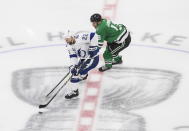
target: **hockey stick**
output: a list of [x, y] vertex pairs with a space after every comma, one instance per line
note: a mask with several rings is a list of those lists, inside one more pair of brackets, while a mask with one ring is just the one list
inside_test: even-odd
[[61, 82], [65, 80], [65, 78], [69, 75], [70, 71], [59, 81], [59, 83], [46, 95], [46, 97], [50, 97], [48, 96], [59, 86]]
[[61, 87], [54, 95], [46, 104], [40, 105], [39, 104], [39, 108], [44, 108], [50, 104], [50, 103], [57, 95], [61, 90], [68, 82], [69, 80], [70, 82], [70, 78], [71, 79], [73, 75], [72, 74], [66, 82], [65, 80], [65, 82]]
[[[72, 79], [73, 73], [66, 82], [65, 80], [65, 82], [60, 88], [59, 90], [58, 88], [58, 90], [54, 95], [46, 104], [40, 105], [39, 104], [39, 108], [43, 108], [47, 107], [50, 103], [57, 95], [60, 91], [68, 82], [69, 80], [70, 82], [71, 77]], [[81, 64], [78, 69], [79, 69], [78, 72], [82, 69], [80, 68], [83, 67], [85, 63], [90, 57], [87, 57]], [[70, 70], [68, 74], [67, 77], [70, 73]], [[65, 76], [65, 78], [66, 78], [66, 77]], [[60, 83], [61, 83], [61, 82], [60, 81]], [[58, 85], [59, 85], [59, 84], [58, 83]], [[57, 87], [58, 87], [58, 86], [57, 85]], [[52, 92], [53, 92], [53, 91], [52, 90]]]

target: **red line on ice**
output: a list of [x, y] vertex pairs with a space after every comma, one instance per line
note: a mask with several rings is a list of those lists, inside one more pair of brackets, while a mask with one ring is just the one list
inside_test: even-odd
[[93, 126], [95, 122], [95, 119], [100, 99], [101, 82], [102, 80], [102, 73], [96, 70], [93, 70], [90, 74], [86, 84], [86, 88], [85, 88], [83, 100], [81, 102], [81, 108], [78, 122], [78, 126], [76, 130], [79, 131], [91, 131], [93, 130]]

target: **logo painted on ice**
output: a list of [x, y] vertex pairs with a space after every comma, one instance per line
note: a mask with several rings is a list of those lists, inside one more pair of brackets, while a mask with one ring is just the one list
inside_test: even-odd
[[[180, 78], [180, 74], [174, 72], [163, 70], [154, 69], [134, 68], [125, 68], [127, 67], [118, 68], [114, 67], [113, 69], [108, 72], [102, 73], [103, 77], [99, 81], [99, 75], [97, 76], [90, 74], [88, 75], [91, 76], [89, 83], [91, 82], [95, 83], [101, 87], [96, 90], [95, 84], [90, 84], [89, 88], [91, 88], [89, 92], [87, 86], [84, 85], [88, 83], [79, 83], [80, 89], [80, 97], [82, 98], [78, 99], [69, 101], [64, 100], [64, 93], [67, 89], [63, 89], [61, 93], [56, 98], [48, 107], [49, 111], [39, 115], [39, 114], [32, 116], [27, 125], [31, 125], [28, 127], [24, 127], [27, 129], [29, 128], [41, 130], [47, 129], [62, 130], [68, 130], [70, 131], [79, 128], [78, 121], [84, 125], [83, 130], [90, 126], [90, 131], [113, 130], [133, 130], [138, 131], [145, 130], [145, 121], [143, 117], [136, 114], [130, 113], [131, 110], [140, 108], [144, 108], [161, 102], [167, 99], [176, 91]], [[18, 97], [27, 102], [34, 105], [38, 105], [43, 95], [47, 93], [61, 78], [67, 70], [67, 67], [63, 68], [59, 67], [53, 67], [51, 68], [46, 68], [28, 69], [17, 71], [13, 73], [13, 81], [12, 79], [13, 90]], [[88, 94], [93, 95], [98, 94], [98, 100], [94, 98], [88, 100], [95, 100], [92, 102], [88, 101], [85, 99]], [[88, 116], [81, 120], [82, 116]], [[91, 112], [85, 112], [85, 110], [89, 110]], [[53, 117], [53, 121], [48, 121], [52, 119]], [[100, 91], [100, 94], [96, 93]]]

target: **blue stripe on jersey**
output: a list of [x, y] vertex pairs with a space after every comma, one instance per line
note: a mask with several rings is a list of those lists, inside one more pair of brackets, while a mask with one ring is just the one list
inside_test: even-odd
[[73, 54], [69, 55], [71, 59], [73, 57], [77, 57], [77, 55], [76, 54]]
[[93, 32], [91, 33], [90, 34], [90, 39], [91, 41], [94, 36], [96, 34]]

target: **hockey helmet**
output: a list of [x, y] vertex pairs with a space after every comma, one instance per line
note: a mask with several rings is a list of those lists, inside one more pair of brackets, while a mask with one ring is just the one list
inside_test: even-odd
[[93, 14], [90, 18], [90, 21], [93, 22], [100, 22], [102, 19], [101, 15], [97, 13]]

